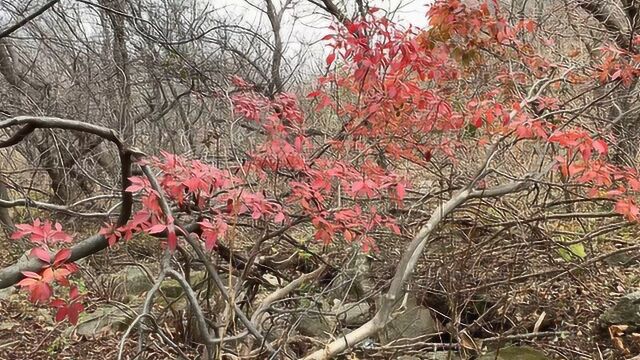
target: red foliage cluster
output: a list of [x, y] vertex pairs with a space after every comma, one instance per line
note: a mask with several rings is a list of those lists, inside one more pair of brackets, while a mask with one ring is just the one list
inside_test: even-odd
[[[30, 295], [29, 300], [34, 303], [49, 303], [49, 305], [58, 309], [56, 318], [58, 322], [68, 317], [70, 323], [77, 324], [78, 315], [83, 309], [80, 296], [77, 287], [70, 283], [69, 276], [78, 270], [77, 264], [66, 262], [71, 256], [71, 249], [63, 248], [52, 253], [51, 246], [61, 243], [72, 243], [72, 237], [63, 231], [60, 223], [52, 224], [48, 219], [43, 222], [37, 218], [33, 224], [22, 224], [16, 225], [17, 230], [12, 235], [12, 239], [26, 238], [37, 246], [30, 251], [30, 256], [38, 258], [45, 264], [39, 273], [23, 271], [24, 279], [17, 283], [22, 289], [26, 289]], [[69, 301], [62, 298], [53, 298], [55, 285], [69, 288]]]

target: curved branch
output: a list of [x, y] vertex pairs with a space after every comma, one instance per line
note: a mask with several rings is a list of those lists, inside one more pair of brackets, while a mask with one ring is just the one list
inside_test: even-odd
[[262, 300], [256, 311], [254, 313], [251, 318], [251, 322], [255, 324], [259, 331], [261, 329], [261, 325], [263, 322], [263, 315], [274, 302], [280, 300], [305, 283], [321, 275], [326, 269], [326, 265], [321, 265], [319, 268], [309, 273], [304, 274], [292, 281], [281, 289], [277, 290], [270, 294]]
[[[0, 121], [0, 129], [5, 129], [16, 126], [23, 127], [8, 139], [0, 142], [0, 148], [5, 148], [17, 144], [38, 128], [57, 129], [76, 131], [93, 134], [111, 142], [117, 147], [121, 164], [121, 207], [119, 216], [116, 222], [116, 226], [121, 226], [127, 223], [132, 213], [133, 199], [133, 194], [125, 190], [130, 185], [131, 169], [132, 162], [145, 155], [138, 150], [126, 147], [119, 137], [116, 131], [108, 128], [79, 121], [52, 117], [19, 116]], [[29, 271], [38, 272], [45, 265], [39, 259], [26, 257], [22, 259], [15, 264], [0, 270], [0, 289], [11, 286], [21, 280], [23, 271]], [[94, 235], [77, 244], [71, 248], [72, 254], [68, 261], [73, 262], [93, 254], [108, 247], [108, 243], [105, 237], [101, 235]]]
[[[425, 226], [420, 229], [404, 252], [398, 265], [390, 286], [386, 294], [382, 296], [380, 306], [374, 317], [363, 325], [346, 335], [328, 344], [322, 349], [314, 352], [303, 359], [307, 360], [322, 360], [330, 358], [383, 329], [391, 319], [392, 312], [397, 304], [397, 300], [401, 298], [405, 283], [412, 274], [432, 232], [436, 229], [445, 217], [468, 200], [476, 198], [496, 197], [524, 190], [532, 183], [534, 177], [527, 177], [522, 180], [482, 190], [474, 190], [468, 186], [456, 194], [445, 203], [439, 206], [434, 210]], [[537, 175], [542, 176], [546, 171]]]
[[48, 203], [33, 200], [27, 198], [23, 199], [8, 200], [0, 199], [0, 208], [26, 207], [30, 207], [39, 209], [52, 211], [59, 212], [74, 216], [85, 217], [100, 217], [105, 218], [109, 216], [109, 214], [100, 212], [96, 213], [83, 213], [71, 210], [71, 206], [67, 206]]
[[[14, 285], [23, 278], [22, 271], [31, 271], [36, 272], [42, 269], [43, 263], [38, 259], [24, 256], [16, 263], [0, 270], [0, 290]], [[108, 242], [104, 236], [96, 234], [85, 239], [71, 247], [72, 254], [68, 262], [72, 262], [77, 261], [94, 254], [108, 247]], [[199, 225], [195, 223], [184, 226], [185, 230], [190, 233], [199, 231]], [[167, 236], [166, 231], [158, 234], [151, 235], [159, 238]]]

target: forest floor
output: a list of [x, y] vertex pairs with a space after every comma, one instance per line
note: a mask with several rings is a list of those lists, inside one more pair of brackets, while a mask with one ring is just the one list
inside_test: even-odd
[[[522, 272], [543, 274], [517, 281], [507, 281], [487, 287], [488, 279], [500, 279], [499, 275], [486, 270], [494, 268], [497, 273], [504, 272], [505, 266], [498, 263], [466, 268], [461, 257], [456, 261], [427, 251], [411, 285], [413, 294], [435, 313], [441, 312], [444, 301], [455, 308], [469, 308], [469, 299], [475, 299], [480, 294], [492, 307], [481, 320], [471, 314], [467, 324], [479, 324], [475, 333], [471, 334], [479, 346], [498, 347], [510, 342], [541, 349], [552, 359], [628, 359], [640, 354], [640, 335], [629, 333], [612, 340], [609, 331], [600, 327], [598, 317], [621, 296], [639, 290], [640, 276], [640, 264], [616, 266], [601, 262], [577, 271], [571, 266], [565, 267], [571, 272], [562, 276], [543, 275], [549, 264], [532, 260], [526, 265], [533, 267]], [[30, 305], [23, 294], [19, 293], [0, 300], [0, 359], [88, 359], [117, 359], [123, 333], [110, 333], [94, 339], [76, 335], [68, 322], [57, 324], [53, 321], [54, 311]], [[371, 264], [372, 276], [381, 283], [390, 277], [399, 258], [396, 243], [379, 243], [381, 254]], [[152, 338], [143, 356], [136, 359], [165, 359], [174, 358]], [[396, 359], [399, 355], [398, 351], [391, 353], [382, 346], [357, 355], [359, 359]], [[135, 359], [138, 347], [137, 335], [133, 334], [123, 344], [122, 359]], [[5, 255], [0, 260], [0, 267], [10, 264], [14, 259]], [[92, 302], [106, 301], [95, 294], [88, 294]], [[184, 348], [185, 353], [197, 358], [197, 350]], [[450, 294], [440, 301], [432, 300], [443, 296], [434, 289]], [[448, 256], [455, 257], [460, 254], [448, 251]], [[447, 321], [445, 316], [439, 319], [443, 324]], [[439, 341], [431, 338], [430, 343]], [[460, 317], [466, 316], [461, 310]], [[440, 262], [432, 260], [440, 257]], [[493, 339], [483, 343], [486, 338]]]

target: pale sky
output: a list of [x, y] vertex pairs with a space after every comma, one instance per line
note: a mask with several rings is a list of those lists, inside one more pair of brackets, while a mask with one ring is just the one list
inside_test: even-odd
[[[306, 0], [293, 0], [294, 7], [286, 12], [283, 21], [281, 35], [285, 44], [285, 58], [290, 60], [304, 48], [306, 52], [304, 64], [309, 64], [325, 57], [329, 51], [323, 42], [318, 41], [331, 31], [327, 28], [331, 24], [331, 20], [327, 14]], [[260, 9], [264, 9], [265, 0], [219, 0], [214, 6], [228, 15], [228, 19], [253, 28], [261, 26], [264, 31], [270, 31], [268, 19]], [[427, 5], [434, 0], [368, 0], [370, 7], [376, 7], [388, 12], [395, 12], [392, 18], [403, 25], [412, 25], [418, 27], [423, 27], [427, 24], [425, 15], [428, 9]], [[316, 72], [312, 69], [298, 69], [298, 72], [312, 74]], [[278, 9], [287, 0], [273, 0]], [[338, 4], [345, 3], [356, 4], [353, 0], [340, 1], [334, 0]], [[348, 13], [355, 13], [355, 5], [348, 9]]]

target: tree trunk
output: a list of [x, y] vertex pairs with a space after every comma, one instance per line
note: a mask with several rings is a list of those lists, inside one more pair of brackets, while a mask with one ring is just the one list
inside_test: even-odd
[[[4, 207], [0, 207], [0, 223], [4, 229], [8, 232], [12, 232], [15, 228], [9, 209]], [[0, 176], [0, 199], [5, 200], [10, 200], [8, 190], [3, 178]]]
[[[111, 47], [115, 76], [117, 80], [117, 96], [111, 99], [112, 108], [118, 121], [119, 132], [125, 142], [134, 143], [134, 127], [131, 118], [131, 84], [129, 60], [128, 52], [126, 46], [126, 30], [124, 17], [107, 10], [106, 14], [109, 19], [112, 33], [112, 42]], [[119, 13], [126, 13], [125, 4], [123, 0], [101, 0], [100, 4], [114, 10]]]

